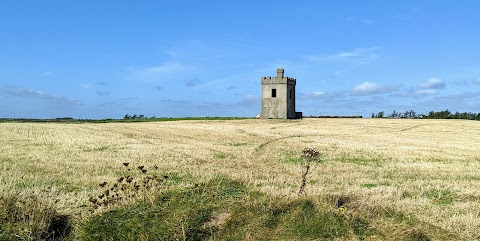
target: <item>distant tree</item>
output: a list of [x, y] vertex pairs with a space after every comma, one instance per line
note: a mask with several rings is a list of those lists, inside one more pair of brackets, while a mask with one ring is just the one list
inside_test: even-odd
[[146, 117], [142, 114], [141, 114], [137, 117], [140, 119], [144, 119]]
[[375, 113], [372, 113], [371, 118], [375, 118]]
[[384, 111], [381, 111], [377, 113], [376, 118], [384, 118]]
[[397, 114], [396, 110], [392, 110], [394, 111], [387, 117], [390, 118], [397, 118], [398, 112]]
[[412, 110], [408, 111], [407, 110], [406, 115], [407, 113], [406, 118], [415, 118], [416, 114], [416, 112]]
[[454, 115], [453, 113], [453, 118], [455, 119], [459, 119], [460, 118], [460, 114], [457, 110], [457, 113], [456, 111]]
[[139, 117], [135, 114], [134, 114], [131, 119], [137, 119]]
[[132, 117], [130, 115], [126, 114], [125, 113], [124, 119], [130, 119]]

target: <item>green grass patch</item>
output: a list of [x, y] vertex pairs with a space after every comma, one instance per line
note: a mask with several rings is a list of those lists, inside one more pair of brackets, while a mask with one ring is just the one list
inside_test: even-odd
[[84, 153], [85, 152], [100, 152], [109, 150], [109, 147], [107, 146], [103, 146], [99, 147], [85, 148], [83, 148]]
[[242, 146], [246, 146], [249, 144], [246, 142], [242, 143], [234, 143], [233, 146], [238, 147]]
[[33, 241], [40, 240], [69, 240], [70, 235], [72, 228], [70, 217], [58, 213], [54, 208], [42, 203], [39, 199], [34, 196], [20, 198], [18, 195], [0, 197], [0, 240], [8, 241], [19, 240], [29, 240]]
[[304, 160], [302, 157], [300, 152], [290, 151], [285, 151], [283, 157], [283, 162], [291, 164], [299, 164], [304, 162]]
[[377, 157], [371, 158], [367, 158], [360, 156], [345, 156], [345, 155], [335, 160], [344, 163], [351, 163], [361, 165], [369, 165], [379, 166], [380, 164], [383, 160], [380, 158], [375, 158]]
[[185, 178], [185, 176], [182, 176], [178, 174], [174, 173], [169, 173], [168, 175], [164, 175], [164, 177], [165, 177], [171, 181], [174, 183], [172, 184], [178, 184], [182, 182]]
[[[379, 229], [374, 230], [375, 234], [382, 238], [378, 239], [381, 240], [404, 240], [421, 241], [436, 240], [462, 240], [460, 237], [446, 230], [430, 224], [429, 223], [420, 221], [414, 214], [409, 214], [403, 213], [393, 208], [387, 207], [376, 211], [374, 218], [384, 220], [385, 224]], [[392, 233], [397, 234], [392, 238]]]
[[213, 154], [213, 158], [216, 159], [220, 160], [227, 159], [234, 159], [235, 157], [235, 155], [231, 153], [229, 153], [218, 151], [214, 151]]
[[248, 237], [253, 240], [287, 240], [291, 239], [326, 240], [348, 238], [361, 239], [370, 235], [371, 231], [367, 220], [356, 214], [347, 212], [342, 212], [332, 206], [320, 204], [309, 198], [302, 198], [291, 200], [270, 197], [247, 189], [242, 183], [221, 177], [217, 177], [206, 183], [191, 186], [183, 189], [176, 187], [158, 194], [153, 201], [134, 204], [115, 208], [105, 213], [96, 215], [81, 225], [78, 239], [83, 240], [237, 240], [242, 240]]
[[359, 185], [364, 188], [373, 188], [379, 186], [379, 185], [371, 183], [367, 183]]
[[425, 192], [424, 191], [424, 196], [428, 197], [430, 199], [435, 203], [439, 205], [451, 205], [455, 201], [455, 197], [454, 193], [448, 190], [444, 190], [435, 188], [433, 188], [429, 190]]
[[366, 188], [373, 188], [381, 186], [390, 186], [390, 183], [386, 182], [382, 182], [378, 183], [366, 183], [360, 184], [361, 187]]
[[227, 153], [219, 152], [215, 152], [213, 156], [215, 159], [220, 159], [222, 160], [228, 157], [228, 154]]

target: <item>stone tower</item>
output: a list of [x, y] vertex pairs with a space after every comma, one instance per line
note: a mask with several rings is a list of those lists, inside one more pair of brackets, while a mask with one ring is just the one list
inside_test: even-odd
[[271, 118], [276, 119], [293, 119], [302, 117], [302, 112], [295, 112], [295, 93], [296, 79], [284, 76], [284, 69], [277, 69], [277, 77], [269, 77], [271, 76], [261, 78], [262, 90], [262, 107], [261, 118], [267, 119]]

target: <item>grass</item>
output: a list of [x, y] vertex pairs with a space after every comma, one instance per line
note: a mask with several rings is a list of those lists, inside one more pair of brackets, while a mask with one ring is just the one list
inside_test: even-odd
[[22, 197], [16, 196], [10, 196], [0, 197], [0, 240], [10, 241], [11, 240], [30, 240], [34, 241], [41, 240], [66, 240], [71, 237], [70, 234], [72, 229], [70, 217], [66, 215], [59, 214], [55, 209], [50, 206], [43, 203], [34, 196]]
[[451, 191], [447, 190], [443, 190], [435, 188], [432, 188], [423, 194], [435, 203], [439, 205], [449, 205], [453, 204], [455, 200], [454, 195]]
[[156, 240], [160, 237], [167, 240], [204, 240], [208, 239], [235, 240], [249, 239], [254, 240], [316, 239], [329, 240], [336, 238], [366, 238], [370, 233], [368, 222], [353, 213], [345, 213], [328, 206], [321, 206], [306, 198], [287, 201], [276, 198], [272, 199], [260, 193], [251, 191], [239, 182], [222, 177], [217, 177], [206, 183], [182, 189], [174, 189], [163, 192], [150, 202], [144, 202], [111, 210], [93, 217], [81, 227], [80, 240]]
[[301, 153], [297, 151], [298, 152], [292, 151], [285, 151], [284, 154], [284, 162], [286, 163], [297, 164], [302, 164], [304, 161], [302, 157], [301, 158]]
[[[235, 197], [233, 208], [257, 210], [258, 217], [252, 214], [252, 223], [244, 223], [243, 230], [253, 229], [256, 224], [272, 225], [264, 233], [278, 232], [286, 239], [297, 239], [295, 225], [290, 225], [293, 231], [281, 225], [283, 221], [302, 212], [302, 202], [311, 202], [319, 216], [324, 211], [330, 215], [337, 210], [336, 203], [340, 197], [348, 197], [344, 210], [368, 224], [366, 239], [373, 240], [397, 239], [468, 240], [479, 240], [480, 219], [477, 214], [480, 209], [479, 155], [480, 129], [476, 122], [456, 120], [330, 119], [306, 119], [297, 121], [257, 120], [253, 119], [202, 121], [204, 120], [128, 123], [77, 124], [63, 123], [0, 123], [0, 197], [5, 198], [17, 195], [21, 202], [33, 194], [38, 202], [73, 222], [73, 236], [78, 235], [80, 224], [114, 210], [152, 204], [142, 199], [101, 208], [92, 213], [89, 198], [105, 190], [98, 185], [105, 181], [111, 184], [124, 174], [140, 179], [145, 175], [137, 170], [132, 175], [121, 164], [128, 161], [133, 166], [145, 165], [150, 176], [155, 165], [158, 173], [172, 174], [165, 191], [182, 194], [195, 185], [207, 185], [214, 177], [223, 176], [241, 182], [247, 193], [258, 193], [259, 199], [257, 203], [246, 197]], [[313, 166], [308, 175], [305, 198], [296, 196], [304, 170], [296, 159], [305, 147], [314, 147], [322, 156], [322, 164]], [[348, 234], [338, 239], [360, 239], [354, 230], [353, 221], [336, 219]], [[294, 210], [275, 212], [282, 209], [282, 205], [293, 206]], [[212, 211], [212, 220], [224, 213]], [[271, 210], [264, 217], [258, 210]], [[222, 203], [214, 199], [212, 206]], [[272, 228], [276, 222], [282, 228]], [[157, 199], [154, 194], [147, 201]], [[346, 227], [337, 220], [344, 220]], [[420, 124], [423, 128], [411, 128]], [[210, 234], [209, 238], [221, 237]]]
[[[352, 240], [389, 239], [392, 231], [397, 232], [393, 238], [397, 240], [427, 240], [443, 238], [450, 240], [459, 238], [441, 229], [424, 223], [413, 217], [388, 209], [379, 209], [376, 213], [361, 212], [351, 205], [352, 200], [347, 197], [324, 197], [320, 196], [289, 199], [274, 197], [252, 190], [241, 182], [222, 176], [216, 177], [205, 183], [196, 184], [186, 187], [171, 187], [155, 194], [153, 199], [113, 208], [105, 212], [95, 214], [79, 226], [77, 240], [156, 240], [160, 238], [164, 240], [336, 240]], [[394, 227], [380, 228], [372, 224], [379, 220], [386, 220]]]

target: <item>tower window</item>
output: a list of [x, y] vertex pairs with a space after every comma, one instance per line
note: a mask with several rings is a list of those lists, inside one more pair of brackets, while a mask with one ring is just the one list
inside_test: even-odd
[[276, 98], [276, 89], [272, 89], [272, 98]]

